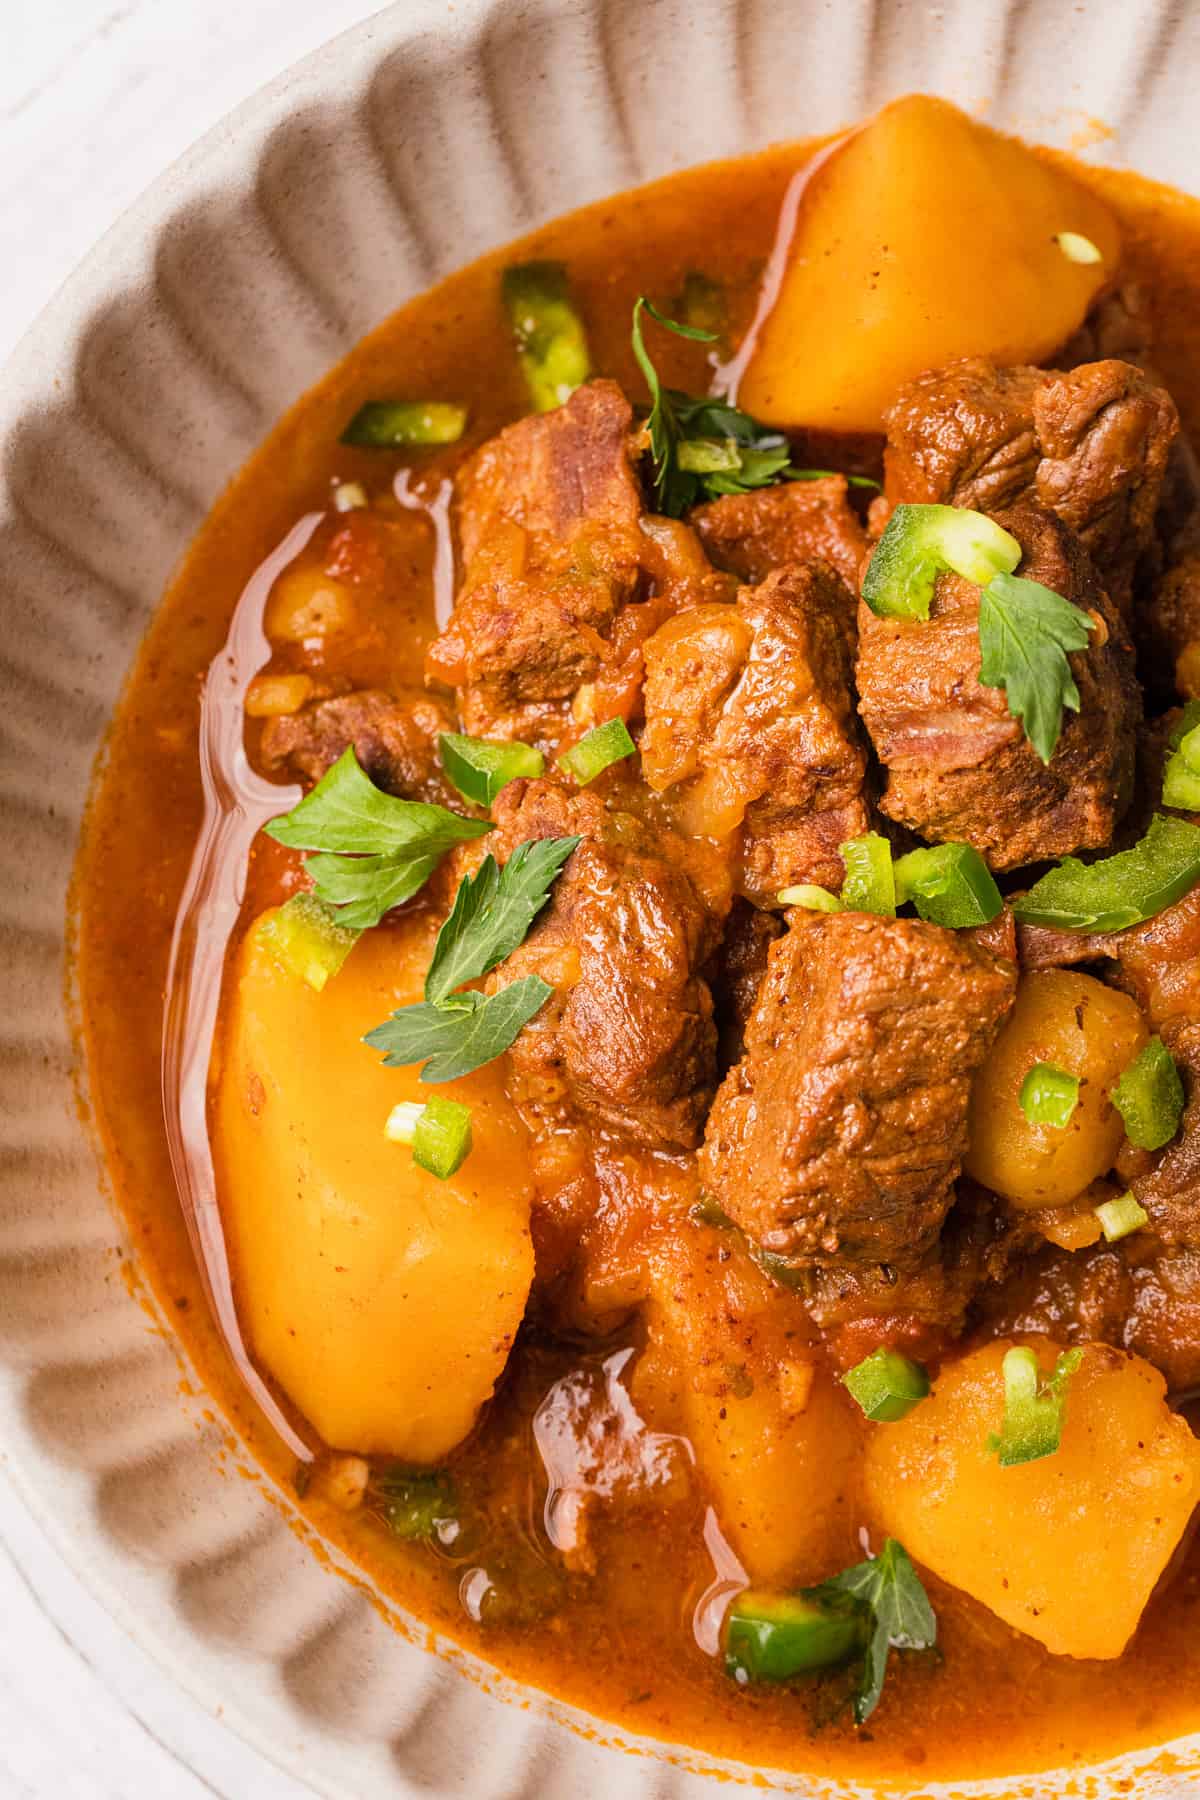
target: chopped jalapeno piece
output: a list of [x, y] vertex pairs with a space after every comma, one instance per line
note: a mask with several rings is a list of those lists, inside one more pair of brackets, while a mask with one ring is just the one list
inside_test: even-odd
[[869, 833], [839, 845], [846, 873], [841, 892], [842, 905], [847, 909], [891, 917], [895, 915], [897, 900], [895, 874], [890, 843], [878, 833]]
[[390, 1141], [411, 1146], [415, 1163], [440, 1179], [446, 1179], [457, 1171], [472, 1149], [471, 1109], [457, 1102], [436, 1097], [425, 1103], [401, 1102], [392, 1109], [385, 1126], [385, 1134]]
[[458, 1511], [455, 1492], [449, 1477], [440, 1471], [394, 1466], [376, 1478], [373, 1484], [383, 1518], [394, 1535], [408, 1541], [429, 1540], [441, 1536], [445, 1525], [455, 1520]]
[[1004, 901], [980, 853], [970, 844], [951, 843], [912, 851], [895, 863], [896, 894], [900, 904], [912, 900], [922, 918], [953, 929], [987, 924], [1001, 912]]
[[1041, 1459], [1058, 1451], [1064, 1424], [1067, 1386], [1082, 1362], [1082, 1351], [1075, 1349], [1059, 1354], [1051, 1377], [1042, 1378], [1035, 1352], [1027, 1346], [1012, 1347], [1003, 1358], [1004, 1415], [1001, 1433], [988, 1436], [986, 1449], [997, 1454], [1000, 1465], [1007, 1467]]
[[342, 966], [358, 938], [359, 932], [339, 924], [333, 909], [311, 892], [294, 894], [274, 913], [264, 919], [257, 930], [279, 965], [319, 993]]
[[841, 1377], [844, 1384], [867, 1418], [876, 1422], [895, 1422], [905, 1417], [931, 1391], [928, 1375], [922, 1366], [899, 1353], [881, 1346]]
[[373, 448], [388, 448], [452, 444], [461, 438], [467, 422], [467, 408], [457, 404], [433, 401], [371, 401], [361, 407], [343, 432], [341, 441], [348, 445]]
[[982, 513], [943, 505], [900, 504], [895, 508], [876, 547], [863, 580], [862, 595], [871, 610], [880, 616], [927, 620], [935, 582], [940, 573], [951, 571], [982, 586], [998, 573], [1014, 571], [1021, 557], [1021, 547], [1015, 538]]
[[542, 774], [544, 766], [543, 754], [534, 747], [518, 742], [494, 742], [456, 734], [442, 733], [439, 738], [439, 756], [446, 774], [463, 798], [489, 808], [506, 785], [518, 777], [535, 778]]
[[572, 747], [558, 758], [559, 765], [567, 770], [581, 786], [589, 783], [612, 764], [634, 753], [636, 748], [623, 720], [614, 719], [592, 729]]
[[1073, 857], [1066, 857], [1013, 906], [1015, 916], [1023, 922], [1082, 932], [1117, 931], [1152, 918], [1188, 893], [1200, 877], [1200, 828], [1184, 820], [1156, 814], [1145, 836], [1133, 848], [1086, 865]]
[[725, 1663], [727, 1672], [740, 1682], [785, 1680], [802, 1673], [841, 1663], [864, 1650], [868, 1633], [868, 1610], [850, 1594], [805, 1590], [792, 1594], [778, 1594], [749, 1590], [734, 1598], [725, 1622]]
[[1123, 1118], [1127, 1137], [1132, 1144], [1146, 1150], [1157, 1150], [1176, 1136], [1185, 1106], [1185, 1094], [1177, 1066], [1160, 1037], [1151, 1038], [1116, 1083], [1111, 1094], [1111, 1101]]
[[1163, 805], [1187, 811], [1200, 811], [1200, 703], [1190, 702], [1168, 740], [1170, 754], [1165, 763], [1162, 795]]
[[1040, 1062], [1032, 1066], [1023, 1080], [1019, 1096], [1019, 1103], [1026, 1119], [1032, 1124], [1044, 1125], [1061, 1130], [1067, 1128], [1078, 1103], [1080, 1083], [1078, 1078], [1050, 1063]]
[[1125, 1194], [1106, 1201], [1094, 1208], [1095, 1215], [1101, 1226], [1105, 1239], [1109, 1242], [1116, 1242], [1144, 1227], [1149, 1222], [1149, 1215], [1130, 1191]]
[[842, 909], [842, 902], [827, 889], [811, 884], [800, 884], [780, 891], [776, 898], [781, 905], [799, 907], [815, 911], [836, 912]]
[[502, 278], [502, 297], [513, 328], [520, 363], [534, 411], [546, 412], [562, 404], [590, 375], [590, 360], [584, 324], [571, 301], [565, 266], [555, 261], [539, 261], [507, 267]]

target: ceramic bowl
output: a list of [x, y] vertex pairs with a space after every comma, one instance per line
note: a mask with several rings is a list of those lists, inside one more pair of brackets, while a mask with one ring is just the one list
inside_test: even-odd
[[[1010, 128], [1186, 186], [1195, 181], [1193, 82], [1200, 60], [1200, 12], [1186, 5], [1062, 0], [880, 0], [501, 0], [403, 0], [296, 68], [231, 117], [159, 181], [97, 248], [19, 347], [0, 388], [0, 1421], [9, 1466], [64, 1553], [138, 1642], [312, 1792], [330, 1795], [470, 1795], [472, 1800], [634, 1800], [711, 1793], [700, 1758], [619, 1754], [610, 1733], [497, 1679], [464, 1657], [436, 1658], [390, 1627], [367, 1595], [320, 1564], [288, 1528], [286, 1500], [225, 1476], [236, 1455], [204, 1398], [182, 1395], [183, 1352], [127, 1275], [136, 1264], [77, 1106], [64, 920], [76, 831], [107, 721], [157, 598], [211, 501], [280, 414], [367, 330], [431, 280], [558, 212], [684, 165], [835, 127], [908, 90], [936, 90]], [[1010, 1791], [1065, 1795], [1068, 1778], [1039, 1777]], [[1139, 1794], [1172, 1792], [1170, 1776], [1137, 1776]], [[1108, 1778], [1075, 1775], [1072, 1794], [1103, 1790]]]

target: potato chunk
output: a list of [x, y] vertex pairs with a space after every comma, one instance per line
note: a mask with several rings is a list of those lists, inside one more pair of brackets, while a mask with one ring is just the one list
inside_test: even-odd
[[[1139, 1006], [1130, 998], [1078, 970], [1035, 971], [1021, 980], [1011, 1014], [973, 1083], [968, 1122], [969, 1148], [964, 1167], [974, 1179], [1023, 1208], [1056, 1207], [1072, 1200], [1111, 1168], [1124, 1136], [1123, 1120], [1109, 1099], [1113, 1085], [1148, 1040], [1148, 1027]], [[1066, 1127], [1032, 1123], [1021, 1108], [1019, 1095], [1026, 1076], [1038, 1063], [1047, 1063], [1080, 1080], [1077, 1104]]]
[[[498, 1064], [440, 1088], [421, 1087], [416, 1069], [386, 1069], [360, 1039], [399, 1005], [418, 998], [431, 949], [429, 930], [420, 924], [366, 933], [321, 994], [279, 966], [260, 937], [259, 920], [241, 949], [212, 1106], [216, 1167], [242, 1325], [256, 1358], [332, 1447], [426, 1463], [442, 1457], [466, 1435], [503, 1369], [530, 1290], [533, 1262], [529, 1225], [531, 1191], [524, 1131], [504, 1095]], [[384, 1138], [384, 1122], [398, 1100], [427, 1100], [435, 1092], [473, 1106], [474, 1149], [457, 1173], [444, 1182], [418, 1168], [409, 1152]]]
[[683, 1225], [652, 1247], [646, 1264], [650, 1293], [645, 1312], [649, 1343], [636, 1368], [633, 1386], [638, 1405], [650, 1424], [686, 1434], [728, 1540], [756, 1582], [815, 1582], [853, 1558], [856, 1464], [864, 1426], [857, 1410], [820, 1357], [800, 1297], [774, 1286], [758, 1271], [732, 1234], [706, 1226]]
[[[922, 371], [967, 355], [984, 355], [999, 363], [1039, 363], [1070, 336], [1117, 267], [1121, 241], [1108, 207], [1051, 161], [975, 122], [944, 100], [914, 95], [894, 102], [836, 151], [805, 192], [782, 286], [741, 383], [738, 402], [758, 418], [780, 425], [877, 432], [899, 387]], [[1066, 231], [1088, 238], [1102, 253], [1099, 263], [1072, 262], [1055, 239]]]
[[[1059, 1451], [1037, 1461], [1004, 1469], [985, 1444], [1003, 1420], [1003, 1341], [989, 1345], [943, 1367], [930, 1397], [899, 1423], [875, 1430], [866, 1449], [866, 1483], [869, 1508], [878, 1527], [901, 1540], [914, 1558], [1056, 1653], [1085, 1659], [1120, 1656], [1200, 1497], [1200, 1447], [1185, 1421], [1166, 1407], [1164, 1378], [1148, 1363], [1104, 1346], [1088, 1345], [1067, 1393], [1065, 1426]], [[1056, 1345], [1033, 1339], [1044, 1373], [1052, 1368]]]

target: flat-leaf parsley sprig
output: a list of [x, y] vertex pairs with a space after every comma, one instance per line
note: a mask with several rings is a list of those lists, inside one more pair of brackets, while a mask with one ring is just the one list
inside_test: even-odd
[[549, 900], [551, 886], [580, 839], [573, 837], [521, 842], [501, 869], [489, 853], [475, 874], [466, 876], [459, 886], [451, 912], [441, 928], [426, 978], [424, 1000], [397, 1010], [363, 1039], [392, 1067], [424, 1062], [419, 1079], [433, 1083], [458, 1079], [505, 1052], [554, 990], [538, 975], [525, 976], [487, 996], [461, 985], [491, 971], [523, 942], [535, 918]]

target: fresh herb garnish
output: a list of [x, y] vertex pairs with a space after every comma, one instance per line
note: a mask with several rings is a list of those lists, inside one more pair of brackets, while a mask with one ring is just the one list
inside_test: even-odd
[[1077, 858], [1067, 857], [1040, 879], [1028, 893], [1014, 901], [1013, 911], [1020, 922], [1082, 932], [1114, 932], [1147, 921], [1184, 896], [1200, 879], [1200, 827], [1178, 818], [1155, 814], [1145, 836], [1133, 848], [1085, 865]]
[[979, 614], [980, 680], [984, 685], [1005, 689], [1009, 713], [1022, 721], [1028, 739], [1043, 763], [1048, 765], [1061, 733], [1063, 707], [1079, 712], [1080, 697], [1068, 660], [1068, 652], [1086, 649], [1096, 623], [1085, 611], [1044, 585], [1003, 572], [996, 575], [981, 589]]
[[356, 931], [376, 925], [387, 911], [417, 893], [444, 854], [456, 844], [482, 835], [492, 828], [488, 822], [465, 818], [440, 806], [398, 799], [375, 786], [360, 766], [350, 746], [315, 787], [294, 809], [265, 826], [266, 833], [284, 846], [321, 853], [310, 857], [306, 865], [317, 897], [335, 910], [336, 924]]
[[463, 878], [450, 913], [440, 930], [425, 984], [425, 1000], [400, 1009], [366, 1035], [365, 1042], [383, 1053], [389, 1067], [424, 1062], [420, 1080], [433, 1083], [457, 1079], [504, 1053], [554, 990], [538, 975], [528, 975], [486, 996], [460, 985], [488, 973], [520, 945], [537, 915], [548, 901], [550, 886], [580, 839], [568, 838], [527, 841], [517, 846], [502, 869], [489, 854], [475, 875]]
[[490, 741], [457, 734], [444, 733], [439, 736], [439, 757], [447, 775], [464, 799], [489, 808], [507, 784], [520, 777], [535, 778], [543, 772], [544, 756], [535, 747], [516, 741]]
[[811, 1591], [815, 1595], [837, 1591], [854, 1597], [868, 1609], [872, 1622], [859, 1689], [854, 1702], [855, 1721], [861, 1727], [875, 1710], [882, 1692], [890, 1649], [929, 1649], [936, 1643], [937, 1629], [935, 1616], [922, 1584], [907, 1553], [896, 1540], [888, 1538], [877, 1556], [852, 1567]]
[[1035, 1352], [1027, 1346], [1010, 1347], [1003, 1358], [1004, 1414], [1001, 1432], [989, 1434], [985, 1448], [996, 1455], [1002, 1467], [1015, 1466], [1052, 1455], [1059, 1450], [1064, 1423], [1068, 1385], [1082, 1362], [1082, 1352], [1076, 1348], [1058, 1355], [1052, 1374], [1043, 1380]]
[[[797, 469], [791, 465], [791, 448], [785, 434], [768, 428], [724, 400], [707, 396], [697, 397], [663, 386], [644, 343], [642, 313], [648, 313], [659, 325], [685, 339], [703, 343], [716, 342], [718, 332], [667, 318], [643, 295], [633, 306], [632, 347], [651, 394], [652, 406], [647, 422], [659, 511], [677, 518], [701, 500], [747, 492], [784, 480], [818, 479], [831, 471]], [[878, 485], [864, 476], [847, 476], [851, 485], [874, 487]]]

